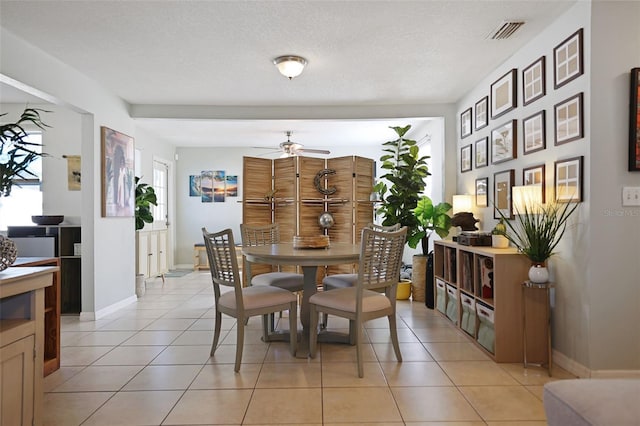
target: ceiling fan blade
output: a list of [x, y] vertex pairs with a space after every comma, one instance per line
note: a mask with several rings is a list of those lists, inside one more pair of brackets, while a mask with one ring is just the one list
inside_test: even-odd
[[319, 154], [330, 154], [330, 151], [328, 150], [312, 149], [304, 148], [300, 148], [295, 151], [297, 152], [316, 153]]

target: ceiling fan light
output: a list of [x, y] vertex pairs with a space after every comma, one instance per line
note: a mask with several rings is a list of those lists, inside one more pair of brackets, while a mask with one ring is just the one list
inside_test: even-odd
[[307, 63], [306, 59], [299, 56], [291, 55], [287, 55], [278, 57], [273, 60], [274, 65], [278, 68], [279, 72], [290, 80], [300, 75]]

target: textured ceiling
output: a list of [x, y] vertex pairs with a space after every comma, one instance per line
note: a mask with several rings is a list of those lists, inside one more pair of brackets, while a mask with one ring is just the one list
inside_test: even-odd
[[[572, 5], [576, 1], [460, 1], [99, 1], [9, 1], [1, 0], [0, 23], [4, 28], [90, 77], [132, 105], [160, 105], [167, 111], [178, 105], [202, 106], [281, 107], [382, 106], [443, 103], [454, 103], [491, 71]], [[310, 61], [302, 76], [290, 81], [281, 76], [270, 61], [282, 54], [298, 54]], [[509, 40], [489, 40], [485, 37], [505, 19], [525, 20], [526, 24]], [[176, 145], [203, 144], [184, 140], [190, 122], [201, 126], [193, 132], [203, 132], [202, 125], [235, 127], [223, 122], [182, 121], [181, 141], [173, 140]], [[162, 131], [163, 120], [141, 120], [148, 132]], [[275, 122], [270, 131], [284, 135], [287, 123]], [[297, 122], [299, 133], [306, 133], [305, 122]], [[204, 131], [212, 135], [213, 126]], [[323, 131], [332, 123], [324, 122]]]

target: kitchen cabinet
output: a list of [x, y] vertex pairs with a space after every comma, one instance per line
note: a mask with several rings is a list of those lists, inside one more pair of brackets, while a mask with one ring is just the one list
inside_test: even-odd
[[0, 425], [20, 425], [29, 426], [42, 424], [43, 388], [44, 316], [45, 288], [53, 284], [53, 275], [60, 269], [54, 266], [32, 267], [11, 267], [0, 272], [0, 369], [1, 373], [0, 394]]

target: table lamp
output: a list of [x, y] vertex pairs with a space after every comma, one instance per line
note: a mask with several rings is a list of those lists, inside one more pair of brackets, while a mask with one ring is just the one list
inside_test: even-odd
[[454, 195], [452, 202], [453, 206], [452, 210], [454, 215], [452, 219], [452, 225], [461, 227], [461, 231], [477, 231], [476, 223], [480, 221], [474, 218], [472, 211], [471, 213], [472, 205], [472, 195]]

